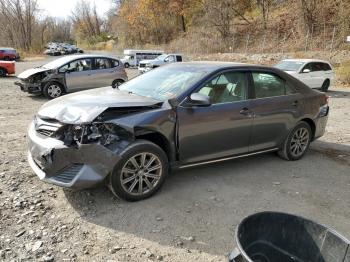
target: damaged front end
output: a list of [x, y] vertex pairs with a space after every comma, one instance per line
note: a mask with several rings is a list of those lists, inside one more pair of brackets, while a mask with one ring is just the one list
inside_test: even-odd
[[19, 80], [15, 81], [15, 85], [19, 86], [21, 90], [21, 91], [30, 93], [31, 94], [40, 94], [42, 91], [43, 84], [47, 82], [47, 81], [51, 76], [53, 71], [49, 70], [44, 70], [46, 71], [37, 70], [40, 72], [35, 72], [32, 74], [28, 76], [27, 74], [23, 75], [21, 74], [17, 77], [18, 79]]
[[29, 127], [28, 136], [29, 147], [28, 158], [30, 165], [40, 179], [61, 186], [79, 188], [86, 188], [94, 186], [104, 180], [107, 175], [111, 172], [120, 158], [119, 154], [132, 140], [132, 135], [124, 129], [112, 123], [96, 122], [89, 124], [64, 124], [52, 119], [44, 119], [36, 117]]

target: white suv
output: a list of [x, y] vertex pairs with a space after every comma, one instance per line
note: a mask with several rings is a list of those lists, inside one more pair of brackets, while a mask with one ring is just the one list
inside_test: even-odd
[[154, 68], [164, 65], [177, 62], [182, 62], [183, 60], [183, 58], [181, 54], [163, 54], [152, 60], [144, 60], [140, 61], [139, 66], [138, 68], [140, 73], [144, 73], [149, 71], [153, 69]]
[[329, 62], [320, 60], [308, 59], [288, 59], [284, 60], [273, 66], [284, 71], [292, 75], [300, 80], [310, 87], [313, 88], [320, 88], [323, 92], [327, 92], [328, 89], [334, 80], [334, 72]]

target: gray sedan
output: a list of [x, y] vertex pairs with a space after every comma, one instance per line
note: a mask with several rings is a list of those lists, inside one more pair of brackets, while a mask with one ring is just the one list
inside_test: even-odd
[[279, 69], [241, 64], [200, 62], [202, 63], [176, 63], [156, 69], [135, 78], [117, 88], [108, 87], [71, 94], [51, 101], [42, 106], [29, 128], [28, 134], [29, 144], [28, 158], [30, 165], [39, 178], [47, 182], [66, 187], [79, 188], [93, 187], [101, 182], [106, 182], [114, 193], [121, 198], [132, 201], [140, 200], [151, 196], [161, 187], [170, 169], [191, 167], [269, 152], [277, 152], [280, 157], [287, 160], [297, 160], [303, 157], [307, 151], [311, 142], [324, 134], [329, 111], [326, 95], [311, 89], [298, 80]]
[[27, 70], [18, 75], [18, 80], [14, 83], [20, 87], [22, 91], [35, 94], [43, 94], [50, 99], [56, 98], [65, 93], [106, 86], [118, 86], [128, 80], [123, 64], [117, 59], [111, 57], [94, 55], [70, 55], [58, 59], [39, 67]]

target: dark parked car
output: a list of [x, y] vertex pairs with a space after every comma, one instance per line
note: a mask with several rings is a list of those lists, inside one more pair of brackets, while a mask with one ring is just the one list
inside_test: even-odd
[[325, 94], [311, 89], [301, 82], [288, 74], [274, 68], [241, 64], [213, 62], [193, 63], [176, 63], [159, 68], [135, 78], [115, 89], [108, 87], [71, 94], [51, 101], [42, 106], [29, 128], [28, 134], [29, 144], [28, 156], [30, 165], [40, 179], [63, 187], [82, 188], [92, 187], [101, 182], [106, 182], [114, 193], [121, 198], [132, 201], [140, 200], [151, 196], [162, 186], [170, 168], [184, 168], [263, 153], [276, 151], [283, 158], [289, 160], [297, 160], [303, 157], [309, 147], [310, 142], [324, 134], [329, 110]]

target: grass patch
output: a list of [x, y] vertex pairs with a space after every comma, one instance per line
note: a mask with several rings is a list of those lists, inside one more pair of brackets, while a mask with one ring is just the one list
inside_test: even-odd
[[338, 67], [337, 66], [335, 70], [336, 72], [337, 80], [344, 84], [349, 85], [350, 85], [350, 60], [340, 63]]

